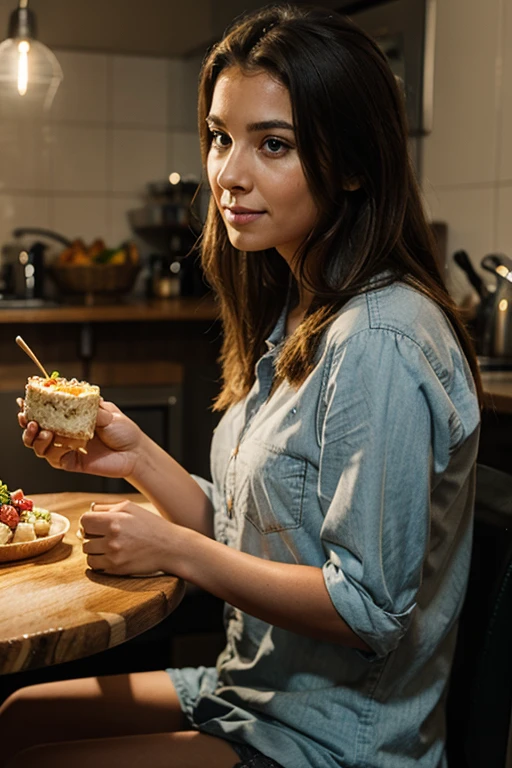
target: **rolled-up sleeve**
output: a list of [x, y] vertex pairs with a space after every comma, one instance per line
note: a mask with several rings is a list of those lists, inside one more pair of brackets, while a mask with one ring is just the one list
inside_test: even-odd
[[406, 631], [415, 607], [429, 535], [430, 513], [430, 477], [432, 462], [432, 417], [427, 394], [430, 386], [424, 387], [425, 376], [435, 378], [417, 345], [402, 335], [379, 329], [361, 332], [336, 351], [325, 382], [321, 427], [321, 454], [318, 491], [325, 515], [321, 536], [327, 559], [323, 567], [324, 579], [332, 601], [341, 617], [372, 649], [377, 657], [383, 657], [395, 648]]

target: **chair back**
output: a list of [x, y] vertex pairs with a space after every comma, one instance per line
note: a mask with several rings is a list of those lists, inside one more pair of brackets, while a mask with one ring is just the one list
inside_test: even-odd
[[447, 704], [447, 751], [449, 768], [505, 768], [510, 727], [512, 702], [512, 476], [479, 464], [477, 471], [474, 538], [468, 590], [461, 615]]

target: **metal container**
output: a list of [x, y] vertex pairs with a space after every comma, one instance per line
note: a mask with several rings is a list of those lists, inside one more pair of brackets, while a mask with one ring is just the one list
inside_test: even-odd
[[458, 251], [454, 256], [454, 260], [466, 273], [471, 283], [480, 296], [480, 303], [475, 321], [475, 330], [477, 351], [480, 355], [490, 358], [512, 359], [512, 259], [503, 254], [488, 254], [481, 261], [482, 268], [494, 275], [496, 283], [494, 291], [489, 289], [473, 268], [468, 255], [465, 251]]

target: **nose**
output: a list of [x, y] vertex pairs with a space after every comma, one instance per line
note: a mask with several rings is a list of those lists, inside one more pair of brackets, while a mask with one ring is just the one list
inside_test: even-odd
[[220, 167], [218, 169], [216, 179], [218, 184], [222, 189], [230, 191], [234, 190], [243, 191], [248, 191], [252, 185], [252, 175], [250, 165], [250, 160], [246, 151], [243, 147], [232, 145], [228, 152], [222, 158]]

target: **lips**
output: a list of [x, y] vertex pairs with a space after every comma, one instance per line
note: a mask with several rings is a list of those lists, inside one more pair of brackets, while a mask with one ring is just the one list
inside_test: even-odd
[[236, 206], [237, 207], [227, 208], [224, 209], [226, 221], [233, 225], [241, 225], [248, 224], [257, 220], [264, 215], [265, 211], [258, 211]]

